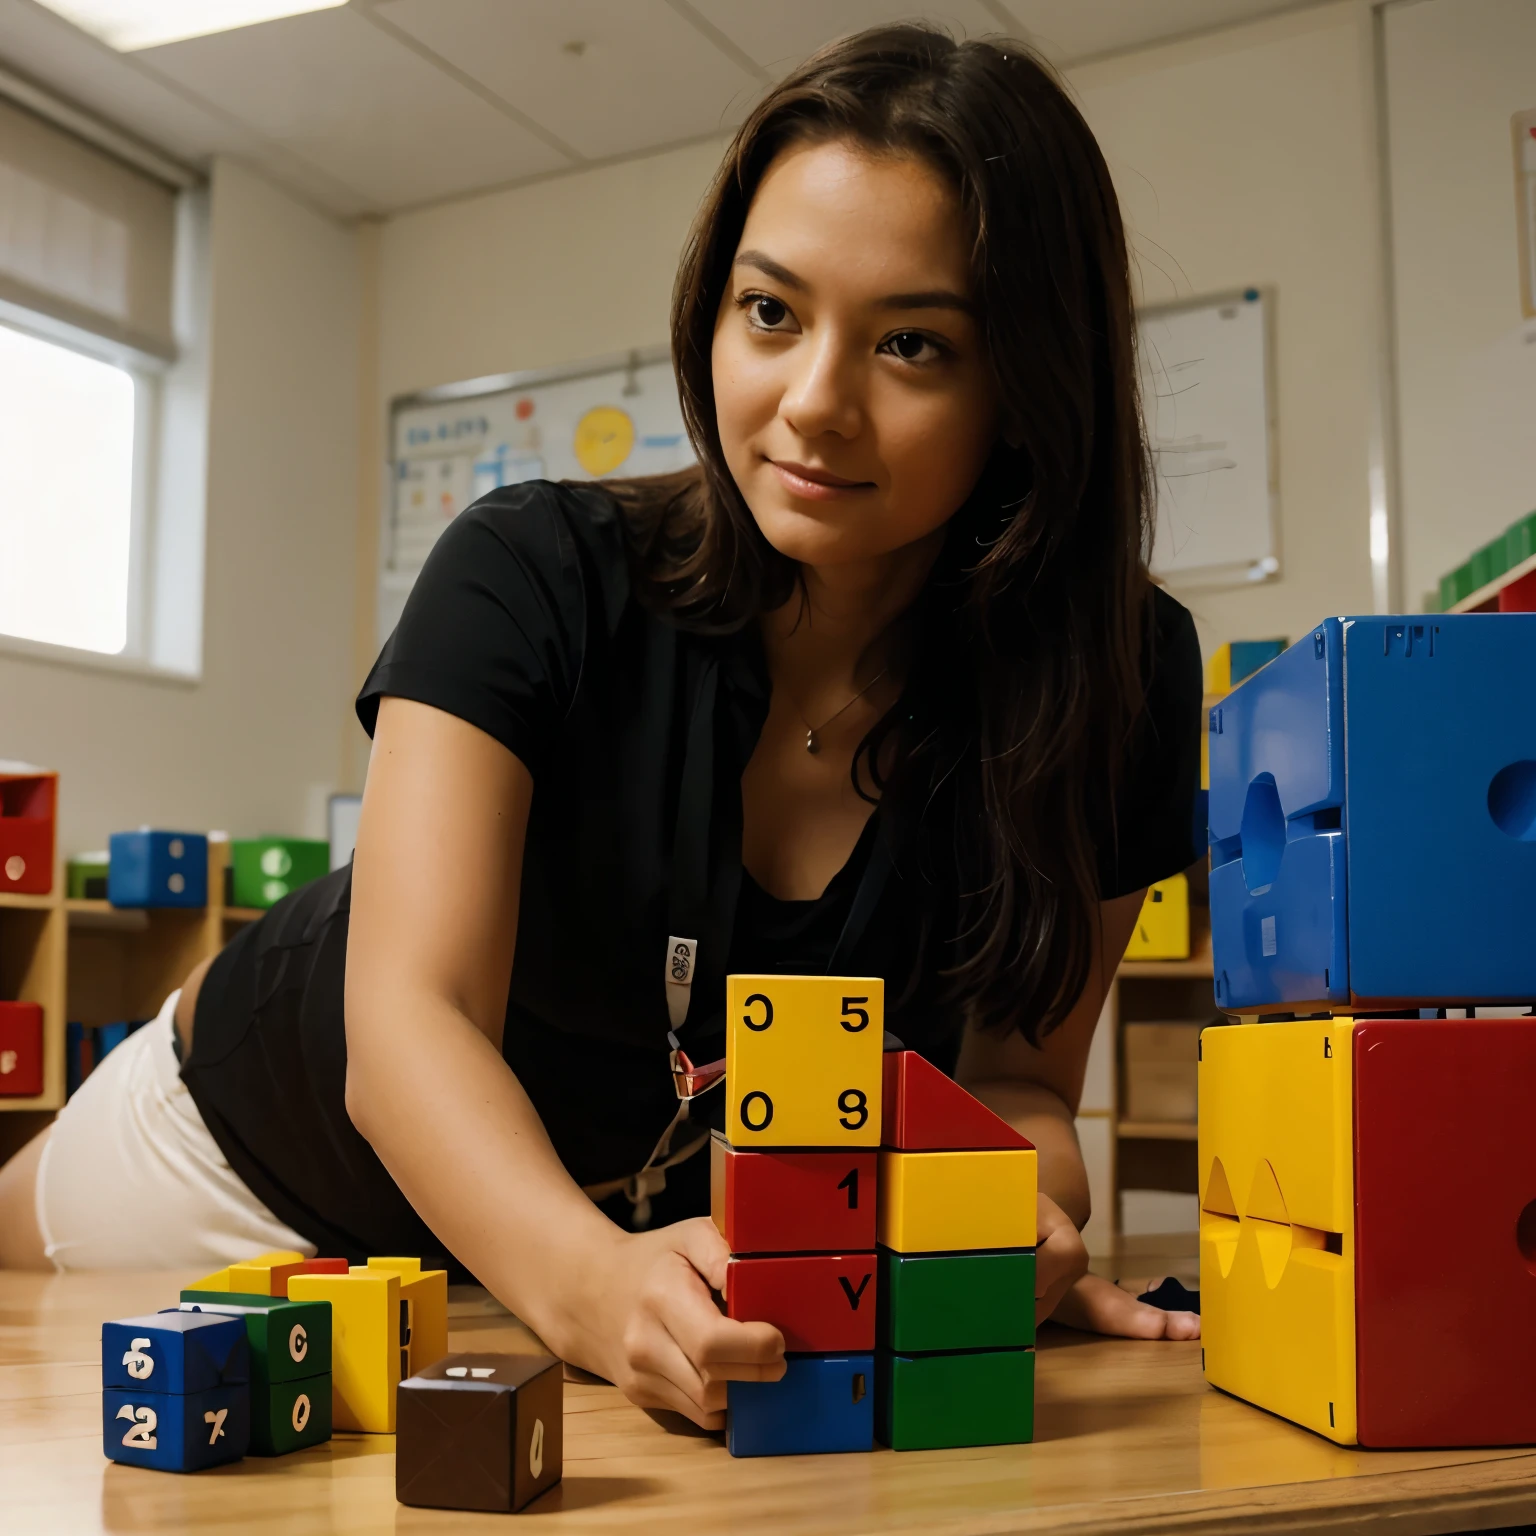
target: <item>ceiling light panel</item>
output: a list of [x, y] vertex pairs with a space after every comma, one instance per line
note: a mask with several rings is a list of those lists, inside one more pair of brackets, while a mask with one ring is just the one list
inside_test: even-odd
[[130, 52], [188, 38], [238, 29], [269, 21], [345, 5], [346, 0], [40, 0], [43, 5], [119, 51]]

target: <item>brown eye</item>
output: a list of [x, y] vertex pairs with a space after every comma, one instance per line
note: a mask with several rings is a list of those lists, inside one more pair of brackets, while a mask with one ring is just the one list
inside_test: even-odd
[[785, 305], [775, 298], [768, 296], [759, 296], [753, 300], [752, 307], [754, 321], [765, 328], [772, 329], [782, 324], [788, 313]]
[[916, 332], [900, 333], [891, 339], [891, 348], [896, 355], [907, 361], [917, 361], [922, 357], [924, 348], [930, 345], [927, 338]]

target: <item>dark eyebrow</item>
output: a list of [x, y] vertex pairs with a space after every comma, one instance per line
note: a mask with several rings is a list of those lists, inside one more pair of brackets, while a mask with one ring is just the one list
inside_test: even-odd
[[[949, 309], [975, 316], [977, 312], [975, 305], [963, 295], [950, 290], [930, 290], [921, 292], [889, 295], [878, 300], [877, 307], [889, 310]], [[733, 265], [751, 267], [792, 290], [804, 292], [809, 286], [804, 279], [761, 251], [747, 250], [737, 253]]]

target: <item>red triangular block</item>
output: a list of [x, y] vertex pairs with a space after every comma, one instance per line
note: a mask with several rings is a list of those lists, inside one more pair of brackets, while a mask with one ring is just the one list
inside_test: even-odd
[[882, 1145], [903, 1150], [967, 1150], [1031, 1148], [1030, 1142], [916, 1051], [887, 1052], [883, 1059], [882, 1118]]

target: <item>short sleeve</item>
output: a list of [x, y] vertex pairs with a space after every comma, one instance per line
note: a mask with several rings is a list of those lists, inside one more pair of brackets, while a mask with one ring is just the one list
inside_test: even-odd
[[395, 696], [427, 704], [466, 720], [505, 746], [537, 776], [555, 734], [570, 707], [582, 669], [587, 635], [588, 576], [583, 543], [574, 531], [561, 489], [543, 481], [494, 491], [455, 518], [433, 548], [411, 592], [399, 622], [362, 687], [355, 706], [363, 728], [373, 736], [381, 697]]
[[1190, 612], [1159, 588], [1153, 588], [1154, 632], [1148, 660], [1146, 708], [1137, 728], [1117, 800], [1114, 830], [1101, 844], [1099, 863], [1100, 894], [1104, 900], [1129, 893], [1184, 870], [1204, 852], [1197, 839], [1196, 804], [1199, 790], [1203, 679], [1198, 638]]

